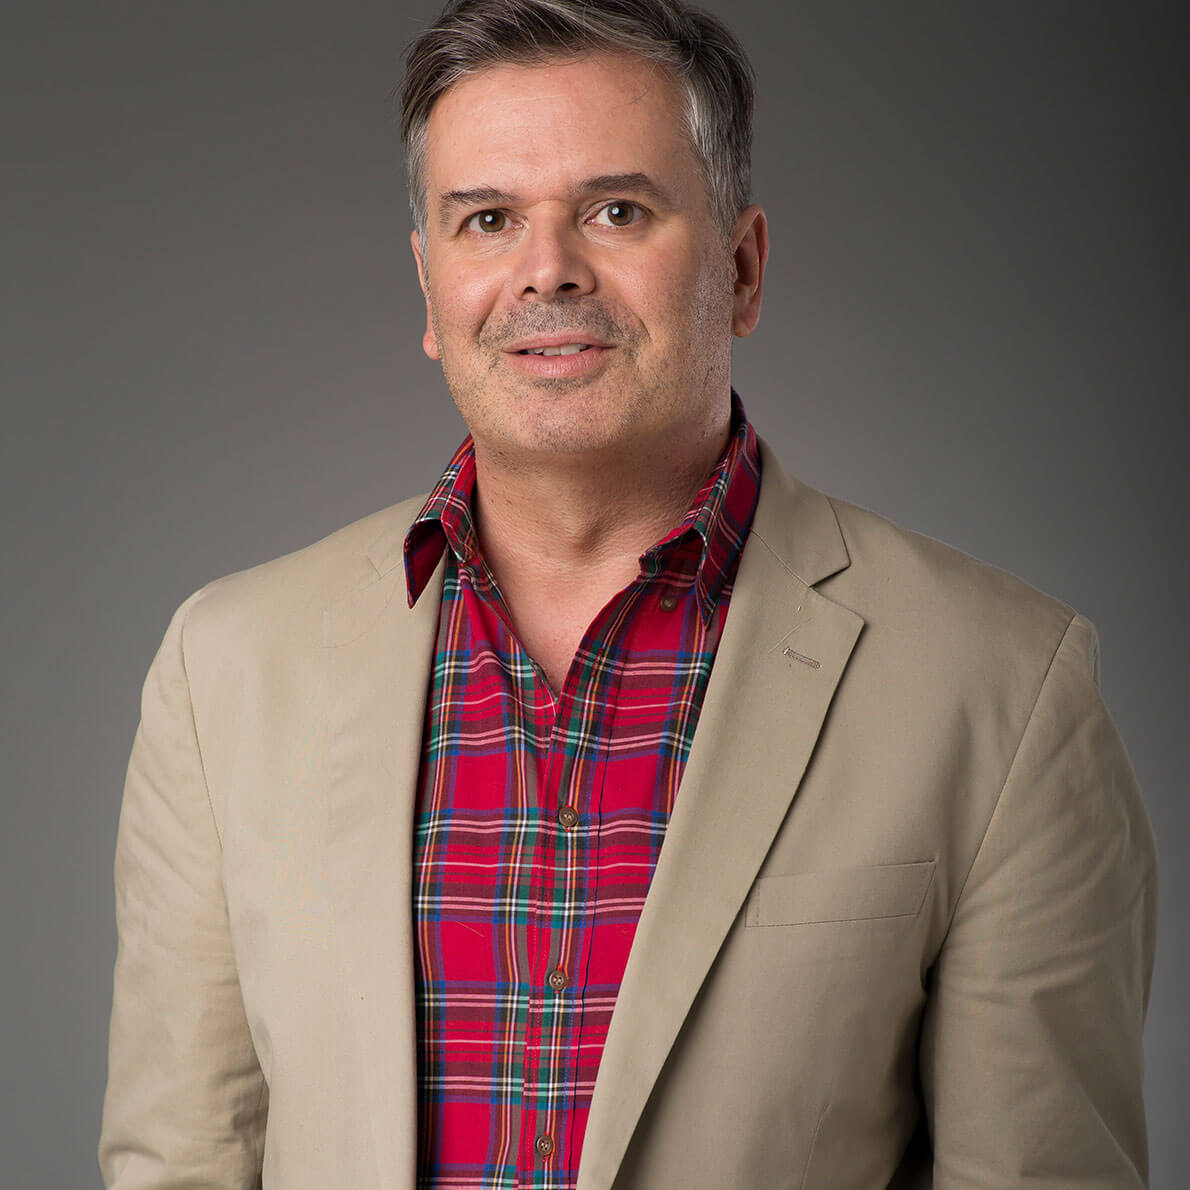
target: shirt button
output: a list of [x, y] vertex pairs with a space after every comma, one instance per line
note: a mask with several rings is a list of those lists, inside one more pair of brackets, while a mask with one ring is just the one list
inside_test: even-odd
[[561, 991], [567, 986], [568, 980], [566, 973], [560, 969], [556, 969], [548, 975], [548, 985], [555, 991]]
[[670, 612], [676, 609], [678, 602], [677, 597], [671, 594], [665, 594], [659, 600], [659, 604], [661, 611]]
[[544, 1157], [547, 1157], [553, 1153], [555, 1147], [553, 1138], [547, 1134], [542, 1134], [537, 1137], [535, 1143], [535, 1147], [538, 1153]]
[[579, 818], [577, 811], [571, 806], [567, 805], [561, 807], [557, 813], [557, 820], [561, 826], [566, 829], [570, 829], [577, 825]]

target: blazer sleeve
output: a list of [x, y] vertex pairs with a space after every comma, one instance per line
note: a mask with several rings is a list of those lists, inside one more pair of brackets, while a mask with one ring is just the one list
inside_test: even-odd
[[109, 1071], [98, 1156], [106, 1187], [139, 1190], [205, 1186], [250, 1187], [259, 1186], [268, 1089], [258, 1065], [243, 1007], [221, 878], [220, 832], [206, 784], [186, 673], [185, 622], [197, 593], [175, 614], [144, 685], [141, 720], [131, 754], [119, 825], [115, 867], [118, 943], [110, 1034]]
[[1098, 693], [1097, 639], [1091, 623], [1075, 616], [1056, 651], [954, 912], [946, 940], [933, 970], [921, 1039], [920, 1070], [933, 1145], [935, 1190], [1021, 1186], [1121, 1188], [1147, 1186], [1147, 1147], [1142, 1095], [1142, 1032], [1153, 964], [1156, 909], [1156, 856], [1151, 830], [1126, 752]]

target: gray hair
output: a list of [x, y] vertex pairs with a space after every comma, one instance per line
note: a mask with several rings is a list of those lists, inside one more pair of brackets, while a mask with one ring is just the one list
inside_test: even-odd
[[420, 237], [424, 240], [427, 212], [425, 168], [427, 125], [434, 102], [466, 76], [498, 65], [539, 63], [600, 52], [628, 52], [664, 68], [684, 91], [688, 135], [703, 172], [713, 219], [726, 236], [740, 211], [749, 204], [754, 73], [738, 40], [716, 17], [672, 0], [451, 0], [434, 25], [423, 32], [409, 47], [401, 96], [402, 132], [412, 216]]

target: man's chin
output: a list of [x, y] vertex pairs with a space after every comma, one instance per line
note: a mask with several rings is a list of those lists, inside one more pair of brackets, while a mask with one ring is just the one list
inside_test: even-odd
[[580, 408], [568, 407], [564, 400], [550, 399], [534, 407], [532, 400], [511, 411], [495, 425], [473, 429], [477, 443], [484, 443], [494, 453], [506, 460], [517, 458], [540, 466], [562, 459], [574, 464], [603, 459], [614, 460], [632, 452], [636, 437], [621, 417], [610, 416], [610, 411], [601, 411], [590, 402], [583, 402]]

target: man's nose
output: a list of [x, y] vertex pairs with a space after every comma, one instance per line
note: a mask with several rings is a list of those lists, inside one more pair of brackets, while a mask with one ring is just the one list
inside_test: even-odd
[[543, 220], [528, 228], [519, 247], [516, 275], [514, 281], [516, 297], [524, 299], [551, 300], [590, 293], [595, 287], [595, 276], [589, 256], [589, 245], [579, 229], [566, 221]]

